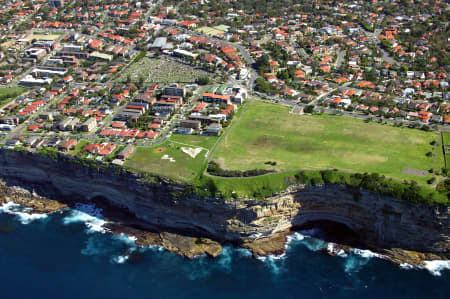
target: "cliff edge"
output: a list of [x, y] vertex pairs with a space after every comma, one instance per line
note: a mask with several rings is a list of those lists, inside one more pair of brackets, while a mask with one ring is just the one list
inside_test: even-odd
[[[189, 193], [186, 186], [156, 178], [150, 181], [136, 174], [115, 168], [86, 166], [78, 160], [60, 156], [55, 159], [37, 154], [0, 149], [0, 178], [7, 187], [17, 186], [46, 197], [63, 202], [78, 200], [102, 202], [127, 213], [128, 222], [144, 230], [159, 231], [163, 230], [211, 239], [221, 242], [229, 241], [250, 248], [255, 254], [262, 255], [281, 251], [284, 247], [286, 233], [294, 229], [305, 227], [315, 222], [326, 221], [343, 225], [354, 233], [360, 243], [369, 248], [398, 248], [436, 254], [448, 258], [450, 254], [449, 223], [449, 207], [445, 206], [410, 202], [382, 196], [378, 194], [343, 185], [327, 185], [320, 187], [309, 187], [293, 192], [288, 192], [262, 200], [245, 199], [228, 201], [222, 199], [202, 197]], [[257, 249], [251, 244], [261, 244]]]

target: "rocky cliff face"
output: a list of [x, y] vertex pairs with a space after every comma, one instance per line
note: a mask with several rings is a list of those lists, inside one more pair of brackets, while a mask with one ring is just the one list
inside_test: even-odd
[[449, 254], [449, 211], [447, 207], [418, 204], [385, 197], [344, 186], [332, 185], [316, 188], [308, 188], [270, 198], [263, 201], [245, 200], [231, 202], [183, 194], [184, 186], [163, 182], [144, 182], [138, 175], [114, 169], [98, 169], [67, 161], [56, 161], [44, 156], [5, 150], [0, 150], [0, 178], [10, 185], [18, 185], [56, 199], [82, 198], [86, 200], [101, 199], [116, 207], [126, 210], [135, 218], [140, 227], [151, 229], [163, 229], [206, 237], [221, 241], [229, 241], [249, 244], [255, 241], [273, 236], [282, 241], [280, 234], [313, 221], [326, 220], [344, 224], [356, 233], [362, 242], [371, 247], [391, 248], [396, 247], [412, 250]]

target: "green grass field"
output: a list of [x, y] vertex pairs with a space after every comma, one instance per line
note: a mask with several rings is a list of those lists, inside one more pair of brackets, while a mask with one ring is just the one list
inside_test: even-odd
[[[404, 173], [404, 167], [426, 171], [431, 168], [432, 158], [425, 155], [434, 149], [429, 143], [434, 140], [439, 141], [440, 136], [435, 132], [426, 132], [415, 129], [400, 128], [374, 123], [366, 123], [361, 120], [347, 117], [326, 115], [305, 115], [301, 116], [290, 114], [288, 108], [277, 105], [254, 101], [234, 129], [221, 144], [214, 158], [223, 168], [237, 170], [246, 170], [258, 168], [275, 168], [279, 171], [283, 171], [299, 169], [329, 169], [333, 168], [357, 172], [375, 172], [392, 178], [412, 180], [425, 184], [429, 176], [417, 176]], [[276, 166], [265, 165], [269, 161], [276, 161]], [[436, 161], [439, 165], [444, 162]]]
[[[442, 142], [444, 146], [447, 145], [449, 145], [450, 147], [450, 133], [448, 132], [442, 132]], [[445, 158], [445, 165], [447, 169], [449, 167], [449, 163], [450, 155], [446, 155]]]
[[170, 137], [170, 141], [177, 143], [180, 143], [180, 145], [184, 144], [189, 145], [193, 147], [202, 147], [207, 149], [211, 149], [218, 139], [218, 137], [210, 136], [190, 135], [174, 134]]
[[6, 104], [9, 101], [23, 93], [25, 90], [24, 88], [18, 87], [10, 87], [8, 88], [0, 88], [0, 105]]
[[[216, 26], [220, 28], [207, 27], [205, 26], [206, 27], [201, 27], [196, 30], [197, 32], [202, 33], [209, 36], [221, 35], [225, 33], [225, 31], [221, 30], [222, 29], [218, 26]], [[224, 27], [223, 29], [225, 29]]]
[[[206, 166], [207, 161], [206, 156], [207, 152], [213, 145], [217, 141], [217, 137], [200, 136], [192, 135], [172, 135], [168, 140], [159, 145], [150, 147], [138, 147], [126, 162], [125, 166], [135, 170], [157, 174], [173, 178], [179, 180], [190, 182], [199, 175], [200, 175]], [[204, 148], [194, 159], [181, 150], [182, 147], [199, 148]], [[165, 156], [170, 159], [162, 159]], [[164, 149], [159, 152], [158, 149]]]

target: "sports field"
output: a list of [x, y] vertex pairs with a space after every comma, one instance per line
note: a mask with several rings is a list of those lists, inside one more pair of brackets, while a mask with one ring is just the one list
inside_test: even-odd
[[43, 34], [34, 33], [36, 34], [30, 34], [28, 37], [29, 40], [35, 40], [50, 41], [54, 41], [58, 39], [63, 33], [57, 33], [47, 34], [41, 33]]
[[210, 36], [213, 36], [222, 35], [226, 32], [217, 28], [207, 27], [201, 27], [196, 30], [196, 31], [203, 34]]
[[[428, 152], [432, 152], [434, 147], [429, 144], [434, 140], [439, 141], [440, 135], [435, 132], [426, 132], [415, 129], [400, 128], [374, 123], [366, 123], [361, 120], [347, 117], [326, 115], [306, 115], [300, 116], [289, 113], [289, 108], [257, 101], [253, 101], [241, 120], [221, 144], [213, 158], [224, 168], [235, 170], [246, 170], [259, 168], [270, 169], [274, 168], [279, 171], [302, 169], [336, 169], [360, 172], [375, 172], [392, 178], [414, 180], [424, 184], [431, 175], [421, 176], [412, 175], [404, 172], [405, 168], [426, 171], [431, 168], [433, 158], [425, 156]], [[276, 162], [275, 166], [264, 164], [269, 161]], [[440, 165], [443, 161], [434, 162]], [[442, 155], [437, 157], [442, 160]]]
[[[126, 162], [125, 166], [135, 170], [161, 175], [184, 181], [191, 181], [202, 172], [206, 165], [207, 160], [206, 157], [208, 151], [213, 145], [218, 137], [199, 136], [193, 135], [173, 135], [166, 141], [156, 146], [148, 147], [137, 147], [135, 151]], [[186, 148], [198, 151], [194, 158], [183, 151], [183, 148]]]

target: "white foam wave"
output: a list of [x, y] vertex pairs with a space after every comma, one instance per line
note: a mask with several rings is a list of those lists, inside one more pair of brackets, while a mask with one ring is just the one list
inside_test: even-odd
[[346, 273], [357, 272], [370, 261], [369, 260], [368, 258], [364, 258], [360, 256], [356, 255], [350, 255], [345, 259], [344, 268], [344, 269]]
[[320, 251], [327, 248], [327, 242], [324, 241], [320, 239], [312, 238], [307, 238], [301, 243], [303, 244], [310, 250], [315, 252]]
[[403, 269], [409, 270], [414, 269], [414, 266], [408, 263], [401, 263], [399, 266]]
[[296, 244], [302, 241], [306, 238], [309, 238], [309, 236], [303, 234], [298, 232], [294, 232], [296, 233], [287, 236], [286, 241], [285, 247], [285, 251], [288, 251], [291, 247], [291, 246]]
[[306, 236], [298, 232], [295, 233], [287, 236], [287, 243], [289, 243], [295, 241], [301, 241], [305, 239], [305, 237], [309, 237], [307, 236]]
[[380, 254], [373, 252], [369, 250], [365, 250], [356, 248], [351, 248], [350, 251], [352, 253], [360, 256], [367, 259], [373, 258], [373, 257], [382, 259], [386, 259], [386, 257]]
[[113, 262], [118, 264], [122, 264], [126, 262], [129, 258], [129, 255], [118, 255], [120, 256], [113, 257]]
[[433, 275], [436, 276], [440, 276], [442, 275], [442, 271], [446, 270], [450, 270], [450, 260], [434, 260], [432, 261], [424, 261], [425, 265], [416, 267], [412, 265], [407, 263], [403, 263], [399, 265], [402, 269], [410, 270], [413, 269], [424, 269], [428, 271]]
[[437, 276], [441, 276], [442, 274], [441, 272], [445, 270], [450, 270], [450, 260], [435, 260], [433, 261], [425, 261], [425, 266], [424, 266], [420, 268], [424, 268], [429, 271], [432, 275]]
[[122, 242], [131, 247], [137, 247], [136, 243], [137, 237], [124, 234], [125, 233], [120, 233], [122, 234], [115, 235], [114, 234], [113, 239], [118, 240]]
[[316, 237], [321, 235], [321, 230], [317, 228], [311, 228], [313, 229], [302, 230], [298, 232], [300, 234], [304, 236]]
[[350, 272], [357, 272], [364, 266], [368, 263], [371, 258], [387, 259], [386, 258], [386, 257], [380, 254], [367, 250], [355, 248], [351, 248], [350, 251], [351, 254], [347, 257], [344, 266], [345, 272], [349, 273]]
[[327, 250], [329, 254], [345, 258], [346, 257], [348, 256], [342, 248], [337, 247], [337, 244], [331, 242], [327, 244]]
[[98, 208], [93, 204], [76, 203], [75, 205], [75, 209], [85, 213], [96, 218], [103, 219], [104, 219], [104, 217], [102, 213], [103, 210], [100, 208]]
[[257, 259], [263, 262], [270, 270], [273, 274], [277, 275], [281, 274], [284, 270], [284, 267], [283, 267], [286, 255], [284, 254], [283, 254], [279, 256], [270, 255], [266, 257], [257, 257]]
[[77, 203], [74, 210], [71, 210], [70, 214], [63, 219], [64, 226], [75, 223], [84, 223], [88, 228], [88, 232], [97, 232], [104, 233], [108, 231], [104, 226], [107, 222], [105, 221], [103, 216], [101, 213], [103, 209], [96, 208], [95, 205], [89, 204], [85, 204]]
[[25, 225], [30, 223], [36, 220], [44, 219], [48, 217], [48, 214], [30, 213], [33, 209], [20, 206], [20, 205], [10, 201], [10, 202], [5, 203], [1, 206], [0, 207], [0, 212], [6, 213], [11, 215], [15, 215], [21, 223]]

